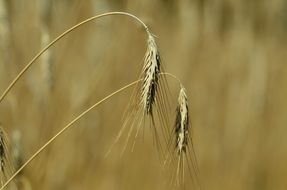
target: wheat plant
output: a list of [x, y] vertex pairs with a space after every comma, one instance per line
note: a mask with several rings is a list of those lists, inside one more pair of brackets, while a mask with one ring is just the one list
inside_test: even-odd
[[[8, 171], [9, 159], [6, 152], [5, 138], [3, 130], [1, 129], [0, 155], [1, 169], [1, 190], [8, 186], [24, 168], [35, 158], [66, 131], [74, 125], [89, 112], [100, 104], [104, 103], [114, 96], [130, 87], [135, 86], [130, 102], [126, 110], [125, 119], [115, 140], [114, 145], [121, 138], [124, 130], [128, 128], [128, 134], [124, 151], [130, 141], [132, 144], [132, 149], [134, 148], [139, 132], [148, 125], [152, 131], [153, 137], [156, 142], [156, 146], [161, 156], [164, 169], [171, 172], [171, 180], [172, 184], [179, 188], [185, 187], [185, 180], [196, 178], [198, 174], [198, 170], [192, 140], [190, 116], [187, 94], [182, 84], [178, 78], [172, 74], [164, 72], [162, 60], [154, 36], [144, 22], [137, 17], [131, 14], [123, 12], [110, 12], [95, 16], [83, 21], [64, 32], [41, 50], [14, 79], [0, 97], [0, 104], [9, 92], [27, 71], [43, 53], [49, 51], [49, 48], [68, 34], [87, 23], [108, 16], [126, 16], [138, 22], [143, 28], [147, 35], [146, 44], [147, 42], [147, 48], [142, 69], [139, 78], [135, 81], [115, 91], [90, 107], [80, 114], [65, 126], [39, 149], [12, 174], [12, 170], [7, 174]], [[167, 77], [178, 81], [180, 88], [178, 100], [178, 104], [175, 114], [170, 114], [170, 103], [171, 99], [167, 81]], [[170, 123], [173, 117], [176, 124]], [[131, 136], [135, 138], [131, 142]], [[172, 169], [165, 168], [169, 166]]]

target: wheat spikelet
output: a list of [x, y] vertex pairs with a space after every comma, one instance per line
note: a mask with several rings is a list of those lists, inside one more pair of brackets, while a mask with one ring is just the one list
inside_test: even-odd
[[154, 103], [158, 84], [159, 75], [161, 68], [161, 61], [159, 52], [153, 36], [149, 33], [148, 38], [148, 47], [145, 58], [144, 62], [144, 66], [142, 72], [142, 76], [143, 80], [141, 92], [141, 103], [143, 106], [144, 111], [148, 114], [152, 114], [152, 107]]
[[187, 144], [188, 146], [189, 127], [189, 114], [187, 98], [184, 87], [180, 91], [179, 97], [178, 100], [178, 105], [176, 111], [175, 133], [176, 135], [176, 148], [179, 156], [180, 155], [186, 152]]
[[[171, 178], [170, 183], [177, 186], [186, 186], [185, 179], [189, 178], [194, 183], [191, 185], [195, 185], [199, 186], [198, 179], [197, 180], [198, 170], [197, 163], [191, 136], [190, 112], [189, 109], [188, 100], [185, 89], [182, 85], [179, 93], [174, 127], [173, 131], [171, 135], [171, 143], [174, 142], [174, 155], [172, 151], [170, 157], [165, 161], [171, 163], [171, 173], [170, 171]], [[189, 173], [186, 176], [186, 170]]]

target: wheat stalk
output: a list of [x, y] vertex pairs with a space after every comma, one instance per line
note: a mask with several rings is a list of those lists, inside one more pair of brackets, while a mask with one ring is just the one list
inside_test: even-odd
[[4, 0], [0, 0], [0, 42], [1, 40], [0, 47], [0, 58], [1, 64], [7, 64], [11, 62], [11, 58], [9, 49], [11, 48], [11, 27], [9, 24], [9, 17], [10, 17], [8, 9], [8, 1]]
[[[44, 91], [49, 92], [53, 87], [54, 80], [53, 73], [53, 64], [54, 64], [53, 60], [54, 54], [53, 56], [53, 51], [49, 48], [44, 55], [41, 58], [40, 63], [41, 61], [41, 66], [42, 76], [44, 83]], [[43, 48], [49, 43], [51, 38], [48, 24], [49, 22], [51, 11], [51, 4], [48, 2], [50, 1], [42, 0], [39, 5], [40, 5], [39, 10], [40, 8], [40, 16], [41, 36], [41, 43], [40, 41], [41, 48]]]
[[2, 186], [0, 189], [1, 190], [3, 190], [19, 173], [32, 161], [44, 150], [62, 134], [70, 128], [78, 121], [82, 118], [92, 110], [101, 104], [105, 102], [111, 98], [112, 97], [130, 87], [138, 83], [141, 80], [137, 80], [129, 84], [110, 94], [87, 109], [80, 114], [78, 116], [65, 126], [56, 134], [49, 140], [40, 148], [18, 169]]
[[103, 17], [119, 15], [122, 16], [126, 16], [135, 20], [141, 24], [144, 28], [147, 33], [148, 34], [149, 34], [149, 30], [148, 28], [143, 21], [142, 21], [137, 17], [131, 14], [124, 12], [107, 12], [109, 13], [104, 13], [87, 19], [75, 25], [69, 29], [64, 32], [47, 45], [24, 67], [14, 79], [8, 86], [5, 90], [0, 97], [0, 104], [6, 96], [15, 85], [18, 81], [39, 58], [43, 53], [44, 53], [57, 42], [64, 37], [73, 31], [82, 26], [90, 22], [98, 19]]

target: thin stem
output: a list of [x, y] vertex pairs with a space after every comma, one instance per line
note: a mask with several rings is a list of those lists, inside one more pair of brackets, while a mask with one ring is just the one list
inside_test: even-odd
[[[99, 105], [105, 102], [112, 97], [117, 94], [134, 85], [140, 82], [143, 79], [139, 79], [139, 80], [133, 82], [115, 91], [101, 100], [96, 103], [84, 111], [80, 114], [74, 119], [64, 127], [55, 135], [49, 140], [31, 156], [5, 183], [0, 189], [1, 190], [3, 190], [19, 173], [32, 161], [43, 151], [52, 143], [54, 142], [54, 140], [66, 131], [78, 121], [91, 111], [91, 110], [95, 108]], [[180, 86], [182, 86], [180, 80], [174, 75], [170, 73], [160, 73], [160, 75], [166, 75], [171, 77], [175, 79], [179, 82]]]
[[172, 74], [167, 72], [163, 73], [159, 73], [162, 75], [166, 75], [171, 77], [175, 79], [175, 81], [176, 79], [179, 84], [181, 89], [182, 87], [183, 89], [183, 86], [179, 78]]
[[83, 25], [94, 20], [98, 19], [102, 17], [116, 15], [120, 15], [127, 16], [134, 19], [140, 23], [144, 28], [149, 36], [150, 34], [150, 33], [146, 24], [141, 20], [137, 17], [129, 13], [123, 12], [110, 12], [102, 14], [101, 14], [87, 19], [75, 25], [69, 29], [64, 32], [56, 38], [45, 47], [28, 63], [20, 72], [9, 85], [3, 93], [0, 98], [0, 105], [1, 103], [8, 93], [13, 87], [17, 82], [23, 75], [40, 56], [58, 41], [71, 32]]
[[74, 124], [83, 117], [89, 112], [96, 107], [101, 104], [105, 102], [109, 99], [115, 95], [132, 86], [136, 84], [141, 81], [141, 79], [136, 81], [135, 81], [123, 87], [107, 96], [93, 105], [89, 108], [87, 109], [79, 115], [63, 128], [55, 135], [49, 140], [39, 149], [17, 170], [9, 179], [8, 181], [4, 183], [0, 190], [3, 190], [19, 173], [33, 160], [48, 146], [58, 137], [66, 131]]

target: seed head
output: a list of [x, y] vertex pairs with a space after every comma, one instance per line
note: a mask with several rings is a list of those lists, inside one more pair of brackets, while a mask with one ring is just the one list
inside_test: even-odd
[[178, 99], [178, 105], [176, 111], [175, 134], [176, 132], [176, 146], [179, 156], [182, 152], [186, 152], [187, 145], [188, 145], [189, 125], [189, 112], [187, 98], [186, 93], [184, 88], [181, 88]]
[[148, 42], [148, 48], [145, 56], [144, 65], [143, 69], [142, 74], [143, 81], [141, 89], [141, 104], [143, 105], [144, 111], [148, 114], [152, 114], [152, 108], [154, 101], [155, 103], [155, 98], [157, 89], [160, 70], [161, 61], [159, 52], [156, 45], [154, 37], [150, 34], [149, 33]]

